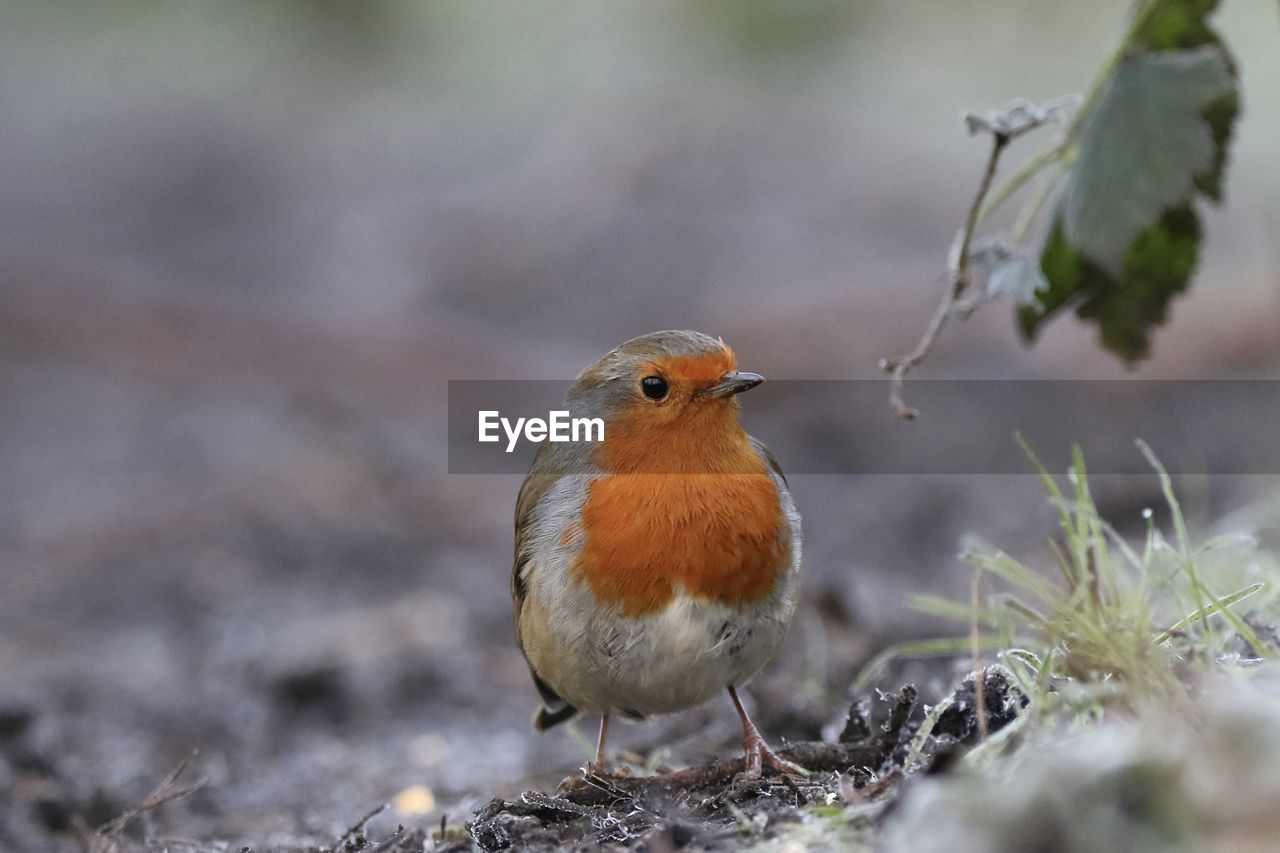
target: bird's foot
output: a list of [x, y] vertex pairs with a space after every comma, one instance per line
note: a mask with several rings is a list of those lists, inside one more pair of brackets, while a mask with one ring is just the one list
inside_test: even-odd
[[589, 762], [581, 768], [581, 775], [568, 777], [561, 781], [556, 792], [562, 796], [591, 786], [619, 797], [629, 796], [615, 783], [621, 783], [631, 778], [632, 774], [626, 766], [610, 772], [606, 767], [595, 762]]
[[556, 795], [563, 796], [581, 790], [587, 787], [588, 783], [585, 776], [568, 776], [561, 780], [556, 789]]
[[624, 766], [620, 766], [611, 771], [605, 763], [588, 762], [581, 768], [584, 777], [590, 776], [607, 779], [631, 778], [632, 773], [629, 767]]
[[763, 738], [755, 733], [746, 736], [743, 741], [744, 753], [744, 768], [743, 777], [748, 780], [760, 779], [766, 767], [795, 782], [808, 781], [808, 772], [798, 765], [782, 758], [772, 751]]
[[589, 787], [612, 787], [612, 780], [619, 778], [605, 767], [594, 762], [589, 762], [581, 767], [578, 775], [569, 776], [562, 779], [557, 788], [557, 793], [563, 795]]

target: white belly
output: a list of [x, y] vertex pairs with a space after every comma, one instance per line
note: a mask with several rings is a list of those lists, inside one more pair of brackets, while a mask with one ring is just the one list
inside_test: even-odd
[[775, 654], [784, 639], [796, 605], [801, 549], [799, 519], [789, 494], [781, 489], [784, 513], [791, 526], [791, 555], [769, 595], [760, 601], [731, 607], [679, 593], [664, 609], [643, 616], [623, 618], [614, 607], [597, 603], [587, 584], [570, 570], [581, 544], [562, 536], [563, 529], [578, 516], [585, 494], [585, 479], [563, 478], [543, 503], [549, 509], [538, 517], [535, 534], [544, 544], [524, 575], [529, 588], [520, 615], [520, 632], [526, 656], [538, 675], [562, 698], [582, 710], [616, 713], [661, 714], [687, 709], [708, 701], [729, 687], [744, 684]]
[[526, 634], [526, 650], [537, 672], [565, 699], [580, 709], [616, 713], [661, 714], [682, 710], [704, 703], [729, 687], [744, 684], [775, 654], [785, 636], [795, 603], [793, 573], [780, 579], [774, 594], [761, 603], [733, 608], [680, 595], [661, 611], [636, 618], [620, 618], [612, 608], [595, 608], [574, 599], [585, 594], [585, 585], [556, 597], [546, 613], [529, 613], [532, 619], [543, 623], [533, 639]]

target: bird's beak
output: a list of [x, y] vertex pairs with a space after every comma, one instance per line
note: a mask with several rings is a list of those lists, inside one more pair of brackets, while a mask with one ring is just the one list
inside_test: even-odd
[[713, 398], [726, 398], [737, 394], [755, 387], [765, 381], [764, 377], [756, 373], [731, 371], [722, 375], [717, 383], [699, 392], [698, 396]]

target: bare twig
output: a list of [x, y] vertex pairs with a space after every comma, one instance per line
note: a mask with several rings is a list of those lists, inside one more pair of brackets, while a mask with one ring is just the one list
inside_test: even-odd
[[[846, 804], [859, 805], [868, 803], [890, 790], [901, 784], [905, 777], [903, 771], [896, 767], [892, 767], [883, 774], [877, 777], [861, 788], [851, 784], [840, 784], [840, 791], [842, 799]], [[842, 777], [841, 782], [845, 781]]]
[[202, 777], [188, 785], [180, 787], [176, 785], [178, 779], [185, 771], [198, 754], [194, 749], [140, 802], [123, 813], [118, 817], [100, 826], [90, 846], [92, 853], [109, 853], [118, 847], [120, 838], [130, 823], [138, 816], [155, 809], [167, 803], [189, 795], [203, 786], [208, 780]]
[[984, 114], [966, 113], [964, 120], [971, 133], [985, 132], [991, 135], [992, 145], [978, 189], [971, 203], [963, 226], [956, 236], [948, 262], [947, 281], [942, 298], [921, 340], [911, 352], [899, 357], [882, 359], [880, 368], [891, 375], [890, 406], [894, 416], [904, 420], [914, 419], [918, 413], [906, 404], [902, 393], [905, 376], [928, 355], [959, 301], [970, 285], [970, 249], [977, 226], [990, 212], [1049, 164], [1059, 161], [1065, 155], [1066, 146], [1059, 145], [1032, 160], [1001, 189], [991, 203], [987, 203], [1002, 154], [1013, 140], [1048, 123], [1056, 121], [1065, 109], [1078, 103], [1080, 99], [1074, 95], [1056, 99], [1040, 106], [1021, 100], [1010, 103], [1002, 110], [993, 110]]
[[385, 811], [390, 806], [386, 802], [372, 809], [361, 817], [358, 821], [346, 830], [337, 840], [331, 849], [336, 853], [348, 840], [353, 838], [363, 832], [368, 821]]
[[964, 227], [958, 235], [958, 246], [949, 265], [948, 281], [942, 298], [922, 338], [915, 348], [905, 356], [883, 359], [880, 365], [881, 369], [891, 374], [890, 407], [896, 417], [906, 420], [914, 419], [918, 413], [906, 404], [902, 395], [902, 388], [905, 377], [931, 350], [952, 312], [953, 305], [964, 293], [969, 285], [968, 254], [982, 203], [990, 189], [1001, 155], [1013, 137], [1005, 133], [995, 131], [991, 150], [979, 189], [970, 206]]

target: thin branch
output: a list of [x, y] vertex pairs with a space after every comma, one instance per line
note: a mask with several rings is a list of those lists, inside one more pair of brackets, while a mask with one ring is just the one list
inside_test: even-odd
[[969, 249], [979, 217], [981, 206], [989, 191], [1002, 154], [1012, 138], [1009, 134], [998, 131], [993, 134], [993, 143], [979, 188], [970, 206], [964, 227], [958, 236], [959, 245], [950, 265], [950, 275], [942, 298], [921, 340], [911, 352], [904, 356], [881, 360], [880, 368], [891, 374], [890, 407], [897, 418], [907, 420], [914, 419], [918, 413], [906, 404], [902, 395], [902, 388], [905, 377], [930, 352], [951, 314], [955, 302], [963, 295], [969, 284]]
[[132, 821], [140, 815], [155, 809], [167, 803], [189, 795], [206, 784], [207, 780], [202, 777], [189, 785], [178, 787], [177, 781], [197, 755], [198, 751], [192, 751], [139, 803], [127, 810], [122, 815], [100, 826], [89, 848], [96, 853], [106, 853], [117, 849], [121, 836]]
[[383, 803], [372, 809], [361, 817], [358, 821], [346, 830], [338, 839], [330, 849], [337, 852], [347, 841], [363, 833], [366, 825], [369, 821], [383, 812], [389, 807], [389, 803]]
[[1013, 101], [1001, 110], [993, 110], [983, 114], [968, 113], [963, 117], [971, 133], [986, 132], [991, 134], [992, 146], [979, 188], [970, 205], [963, 227], [958, 234], [948, 261], [948, 281], [941, 300], [923, 336], [915, 348], [904, 356], [882, 359], [880, 368], [891, 375], [890, 392], [890, 408], [897, 419], [913, 420], [919, 414], [906, 404], [902, 393], [905, 376], [927, 356], [970, 284], [970, 249], [977, 226], [997, 205], [1027, 182], [1046, 166], [1061, 159], [1067, 150], [1066, 145], [1058, 145], [1044, 155], [1034, 158], [1005, 186], [992, 204], [987, 203], [1002, 154], [1012, 141], [1046, 124], [1057, 121], [1064, 110], [1080, 103], [1080, 97], [1072, 95], [1054, 99], [1039, 106], [1024, 100]]

